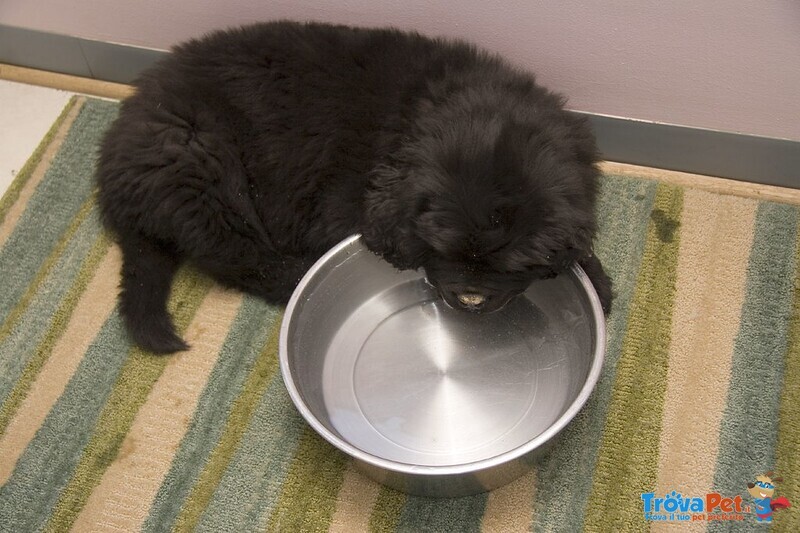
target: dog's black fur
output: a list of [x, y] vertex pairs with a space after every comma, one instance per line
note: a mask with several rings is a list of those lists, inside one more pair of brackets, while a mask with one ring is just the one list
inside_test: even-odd
[[550, 276], [577, 260], [589, 273], [607, 309], [611, 300], [611, 284], [592, 252], [597, 171], [595, 141], [585, 121], [563, 111], [563, 99], [536, 84], [533, 77], [468, 44], [429, 39], [416, 34], [328, 25], [275, 22], [215, 33], [177, 47], [172, 54], [142, 75], [102, 144], [97, 173], [102, 220], [117, 236], [124, 258], [120, 309], [132, 338], [143, 347], [162, 354], [187, 348], [175, 332], [165, 307], [173, 276], [180, 263], [188, 260], [220, 282], [275, 302], [285, 302], [308, 267], [327, 250], [348, 235], [359, 232], [370, 249], [401, 269], [422, 267], [448, 303], [474, 310], [493, 311], [538, 278]]

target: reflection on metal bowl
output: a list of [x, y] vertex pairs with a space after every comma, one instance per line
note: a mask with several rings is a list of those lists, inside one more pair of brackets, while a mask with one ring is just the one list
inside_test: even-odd
[[354, 458], [364, 472], [380, 482], [403, 491], [428, 496], [460, 496], [495, 489], [530, 470], [530, 465], [584, 405], [599, 376], [605, 348], [605, 327], [602, 309], [590, 281], [578, 266], [555, 278], [536, 282], [496, 313], [476, 314], [450, 308], [426, 281], [422, 271], [398, 271], [366, 249], [357, 235], [346, 239], [321, 258], [301, 281], [286, 310], [280, 338], [280, 366], [289, 394], [303, 417], [326, 440]]

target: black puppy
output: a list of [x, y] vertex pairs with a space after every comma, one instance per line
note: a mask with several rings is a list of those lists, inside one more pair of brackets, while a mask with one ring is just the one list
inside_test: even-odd
[[428, 39], [417, 34], [317, 24], [274, 22], [215, 33], [177, 47], [172, 54], [142, 75], [102, 144], [97, 173], [103, 223], [116, 234], [123, 253], [121, 312], [132, 338], [144, 348], [163, 354], [187, 348], [175, 333], [165, 306], [174, 273], [182, 261], [189, 261], [222, 283], [279, 303], [286, 301], [307, 268], [328, 249], [350, 234], [361, 232], [368, 247], [400, 269], [424, 267], [427, 277], [450, 305], [473, 311], [494, 311], [536, 279], [551, 276], [577, 261], [588, 271], [607, 309], [611, 300], [611, 284], [592, 252], [597, 171], [594, 139], [585, 121], [563, 111], [563, 99], [536, 84], [533, 77], [468, 44]]

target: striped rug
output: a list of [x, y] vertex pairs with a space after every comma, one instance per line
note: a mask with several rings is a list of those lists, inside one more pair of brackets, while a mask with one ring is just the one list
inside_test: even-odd
[[114, 304], [121, 254], [99, 227], [91, 177], [97, 143], [117, 112], [117, 103], [78, 97], [72, 101], [0, 203], [0, 530], [15, 533], [33, 531], [361, 531], [632, 531], [670, 529], [681, 516], [665, 523], [646, 520], [643, 494], [653, 493], [665, 506], [714, 493], [741, 502], [741, 513], [708, 509], [679, 524], [686, 530], [760, 529], [746, 484], [769, 470], [784, 478], [775, 492], [793, 502], [793, 507], [775, 512], [772, 529], [800, 532], [800, 281], [797, 207], [675, 186], [656, 181], [611, 175], [604, 176], [599, 212], [601, 230], [596, 249], [615, 281], [617, 297], [608, 324], [608, 353], [601, 379], [587, 406], [568, 428], [561, 443], [528, 475], [492, 493], [457, 499], [423, 499], [388, 490], [360, 476], [349, 460], [312, 433], [292, 407], [277, 369], [276, 346], [282, 310], [220, 287], [190, 269], [180, 271], [169, 306], [192, 351], [158, 358], [129, 345]]

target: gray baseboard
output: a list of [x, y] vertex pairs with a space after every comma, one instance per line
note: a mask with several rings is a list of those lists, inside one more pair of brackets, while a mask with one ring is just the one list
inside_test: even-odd
[[141, 71], [151, 65], [164, 55], [167, 51], [135, 47], [13, 27], [0, 24], [0, 63], [4, 63], [42, 70], [125, 84], [132, 82]]
[[[800, 189], [800, 141], [772, 138], [585, 113], [593, 125], [602, 155], [606, 160]], [[143, 70], [163, 56], [166, 52], [18, 28], [0, 24], [0, 62], [32, 68], [121, 83], [129, 83]]]
[[796, 141], [644, 121], [599, 115], [587, 114], [593, 125], [600, 150], [605, 159], [613, 161], [771, 185], [800, 189], [800, 141]]

